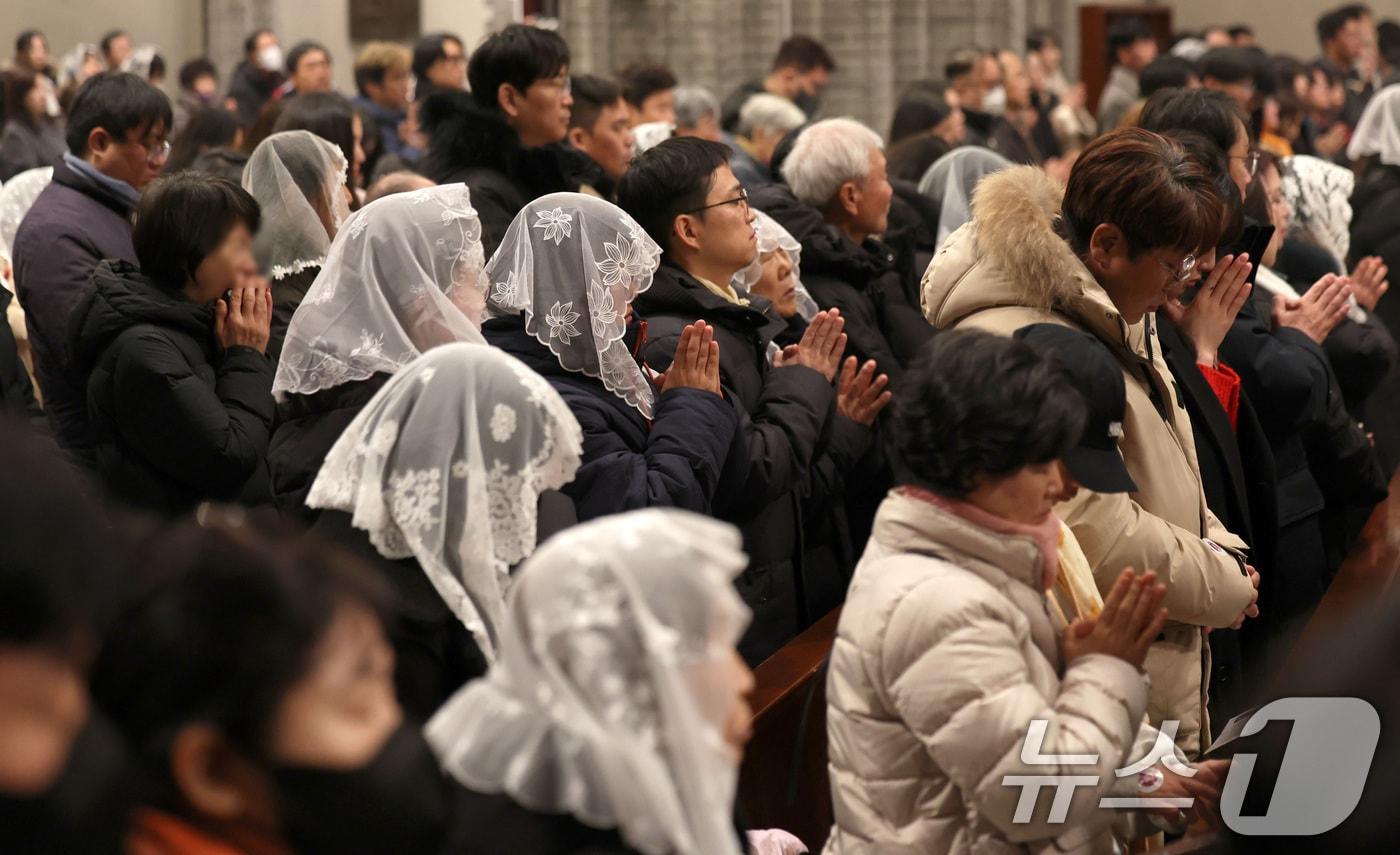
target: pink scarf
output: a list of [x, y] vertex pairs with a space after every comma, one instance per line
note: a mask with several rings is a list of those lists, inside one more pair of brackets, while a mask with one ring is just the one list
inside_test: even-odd
[[1061, 522], [1053, 512], [1047, 515], [1043, 522], [1036, 524], [1018, 523], [992, 514], [968, 502], [952, 499], [918, 487], [905, 486], [900, 488], [902, 495], [928, 502], [978, 527], [996, 534], [1029, 537], [1035, 542], [1042, 556], [1042, 588], [1048, 591], [1054, 584], [1058, 571], [1058, 556], [1061, 533]]

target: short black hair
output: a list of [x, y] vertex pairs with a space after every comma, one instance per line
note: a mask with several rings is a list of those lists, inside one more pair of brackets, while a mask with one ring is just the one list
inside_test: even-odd
[[110, 52], [111, 44], [117, 39], [125, 36], [129, 38], [129, 34], [124, 30], [118, 29], [107, 31], [102, 37], [99, 44], [101, 52], [105, 55]]
[[985, 478], [1003, 478], [1029, 465], [1044, 464], [1060, 457], [1080, 440], [1084, 425], [1084, 400], [1059, 361], [1046, 358], [1023, 341], [978, 330], [951, 330], [936, 337], [899, 381], [889, 417], [889, 445], [898, 483], [920, 487], [951, 498], [964, 499]]
[[208, 149], [229, 146], [235, 142], [240, 126], [237, 115], [221, 106], [207, 106], [194, 111], [172, 141], [170, 154], [163, 171], [168, 176], [186, 169], [200, 153]]
[[276, 35], [270, 28], [259, 28], [250, 33], [245, 39], [243, 44], [245, 55], [252, 54], [255, 49], [257, 40], [265, 34]]
[[1107, 33], [1107, 44], [1109, 65], [1117, 64], [1118, 51], [1128, 47], [1137, 42], [1143, 40], [1155, 39], [1155, 36], [1144, 20], [1137, 16], [1129, 16], [1118, 19], [1110, 26]]
[[183, 172], [154, 181], [142, 194], [134, 212], [132, 241], [142, 273], [164, 288], [180, 289], [207, 256], [215, 251], [237, 224], [242, 223], [252, 232], [256, 232], [260, 218], [259, 204], [247, 191], [234, 182], [197, 173]]
[[160, 123], [168, 130], [172, 122], [171, 104], [166, 95], [147, 81], [135, 75], [119, 72], [105, 71], [92, 76], [82, 84], [69, 107], [65, 138], [69, 151], [79, 158], [88, 154], [88, 137], [93, 129], [101, 128], [116, 139], [124, 141], [131, 129], [145, 133]]
[[666, 140], [636, 157], [618, 183], [617, 194], [618, 205], [636, 220], [663, 251], [669, 252], [674, 221], [677, 216], [703, 206], [711, 188], [713, 172], [730, 161], [731, 152], [727, 145], [695, 137], [680, 137]]
[[1156, 58], [1139, 73], [1140, 96], [1146, 98], [1163, 89], [1187, 87], [1192, 78], [1199, 78], [1199, 71], [1194, 63], [1185, 58], [1168, 54], [1164, 54]]
[[16, 121], [28, 125], [33, 125], [30, 114], [24, 103], [25, 98], [38, 84], [41, 72], [30, 70], [29, 68], [16, 66], [0, 73], [0, 108], [9, 121]]
[[1210, 77], [1220, 82], [1232, 84], [1246, 81], [1254, 82], [1258, 63], [1254, 54], [1247, 49], [1236, 47], [1222, 47], [1208, 50], [1200, 59], [1201, 78]]
[[198, 172], [227, 179], [235, 183], [240, 183], [248, 160], [248, 154], [230, 147], [210, 148], [196, 156], [188, 168], [191, 172]]
[[1029, 32], [1026, 38], [1026, 48], [1027, 52], [1036, 52], [1042, 50], [1049, 44], [1059, 45], [1059, 38], [1050, 30], [1046, 28], [1037, 28]]
[[819, 42], [810, 36], [800, 35], [793, 35], [781, 43], [773, 61], [772, 70], [776, 71], [786, 68], [791, 68], [804, 73], [819, 68], [829, 72], [837, 70], [836, 62], [828, 50]]
[[355, 111], [350, 101], [336, 92], [313, 92], [298, 95], [288, 100], [272, 128], [273, 133], [291, 130], [308, 130], [340, 148], [347, 164], [354, 164], [354, 133], [353, 126]]
[[142, 570], [102, 646], [90, 675], [94, 702], [129, 740], [163, 800], [174, 797], [168, 754], [171, 741], [188, 722], [203, 721], [215, 726], [237, 749], [259, 762], [267, 760], [277, 711], [289, 690], [308, 672], [313, 654], [343, 605], [356, 604], [383, 615], [386, 594], [380, 581], [356, 559], [322, 543], [298, 537], [261, 534], [248, 525], [222, 521], [176, 523], [148, 537], [132, 551]]
[[1312, 77], [1318, 74], [1322, 74], [1330, 86], [1340, 85], [1344, 79], [1344, 75], [1337, 65], [1326, 59], [1318, 59], [1311, 64], [1309, 68], [1310, 84]]
[[892, 145], [912, 136], [926, 133], [945, 119], [952, 111], [943, 95], [922, 91], [915, 94], [906, 95], [899, 103], [892, 120], [888, 142]]
[[20, 32], [16, 39], [15, 46], [16, 54], [26, 53], [30, 48], [30, 42], [35, 38], [45, 38], [43, 32], [37, 29], [25, 29]]
[[82, 642], [93, 640], [98, 609], [110, 599], [101, 588], [110, 585], [118, 589], [119, 551], [112, 548], [115, 535], [98, 504], [91, 499], [93, 485], [83, 482], [55, 445], [32, 431], [25, 423], [0, 419], [0, 470], [6, 473], [0, 481], [0, 518], [5, 519], [7, 533], [0, 541], [0, 644], [51, 649], [75, 659]]
[[178, 74], [178, 81], [181, 88], [190, 89], [199, 78], [207, 76], [214, 78], [216, 84], [218, 80], [218, 73], [213, 64], [206, 57], [199, 57], [183, 63]]
[[1371, 10], [1363, 4], [1346, 4], [1326, 12], [1316, 20], [1316, 32], [1319, 45], [1323, 45], [1335, 38], [1347, 23], [1369, 15]]
[[312, 52], [317, 51], [324, 53], [329, 61], [331, 56], [330, 52], [322, 44], [309, 40], [304, 40], [294, 45], [286, 55], [285, 66], [286, 74], [290, 75], [294, 74], [301, 60]]
[[586, 74], [572, 75], [572, 91], [573, 103], [570, 123], [570, 127], [579, 127], [591, 132], [603, 110], [623, 99], [622, 89], [617, 83], [602, 77]]
[[1170, 89], [1157, 92], [1146, 101], [1139, 117], [1139, 126], [1159, 134], [1172, 135], [1178, 131], [1194, 131], [1203, 135], [1224, 154], [1228, 154], [1237, 137], [1237, 122], [1242, 124], [1247, 135], [1250, 127], [1249, 118], [1232, 98], [1222, 92], [1203, 89]]
[[1232, 39], [1247, 35], [1251, 36], [1254, 35], [1254, 30], [1248, 25], [1242, 23], [1238, 23], [1228, 27], [1227, 32]]
[[1400, 23], [1393, 20], [1385, 20], [1377, 23], [1377, 43], [1378, 49], [1384, 60], [1392, 65], [1400, 65]]
[[1192, 158], [1203, 166], [1215, 184], [1217, 193], [1224, 205], [1220, 236], [1216, 245], [1227, 245], [1235, 243], [1241, 235], [1245, 224], [1244, 209], [1239, 190], [1230, 172], [1227, 153], [1219, 149], [1216, 143], [1204, 134], [1193, 130], [1173, 130], [1164, 134], [1183, 148]]
[[445, 32], [439, 32], [421, 36], [415, 43], [413, 48], [412, 69], [414, 75], [421, 80], [426, 81], [428, 70], [432, 65], [445, 57], [445, 44], [450, 41], [456, 43], [461, 49], [465, 50], [463, 43], [458, 36]]
[[564, 39], [554, 32], [522, 24], [512, 24], [489, 36], [473, 53], [468, 64], [468, 80], [473, 98], [481, 107], [498, 108], [498, 88], [506, 82], [522, 93], [536, 82], [560, 75], [570, 64], [570, 50]]
[[640, 108], [646, 99], [656, 93], [675, 88], [678, 82], [674, 73], [667, 67], [661, 64], [643, 61], [631, 64], [619, 73], [623, 97], [634, 107]]

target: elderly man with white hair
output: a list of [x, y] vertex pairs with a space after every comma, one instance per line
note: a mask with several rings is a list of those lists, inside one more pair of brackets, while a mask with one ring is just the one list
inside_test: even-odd
[[933, 333], [931, 328], [908, 302], [891, 248], [880, 240], [887, 227], [893, 191], [886, 174], [886, 162], [880, 135], [850, 118], [821, 120], [801, 132], [780, 168], [793, 200], [785, 210], [779, 194], [764, 193], [755, 199], [757, 205], [784, 225], [802, 245], [804, 282], [821, 308], [838, 308], [845, 319], [850, 351], [862, 361], [874, 360], [880, 370], [895, 380], [916, 356]]
[[769, 168], [776, 148], [784, 136], [802, 125], [806, 120], [805, 114], [792, 101], [777, 95], [759, 93], [749, 97], [740, 111], [737, 131], [730, 144], [734, 153], [731, 166], [737, 178], [749, 189], [775, 180]]
[[716, 142], [725, 142], [725, 136], [719, 125], [720, 104], [716, 96], [707, 89], [700, 86], [681, 86], [674, 91], [675, 126], [674, 136], [692, 136]]

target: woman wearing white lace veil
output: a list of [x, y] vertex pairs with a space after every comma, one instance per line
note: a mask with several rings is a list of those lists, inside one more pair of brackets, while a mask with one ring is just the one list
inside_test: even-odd
[[719, 393], [718, 348], [704, 323], [692, 324], [677, 350], [676, 363], [656, 389], [635, 356], [636, 344], [629, 332], [632, 299], [648, 288], [659, 262], [660, 249], [631, 217], [609, 202], [577, 193], [547, 195], [528, 204], [516, 217], [487, 267], [490, 289], [483, 332], [489, 342], [511, 353], [546, 379], [565, 400], [584, 429], [583, 466], [564, 492], [574, 500], [580, 520], [658, 504], [707, 512], [737, 423], [736, 411]]
[[987, 175], [1013, 165], [1005, 157], [989, 149], [976, 146], [956, 148], [933, 163], [920, 181], [918, 187], [919, 192], [939, 206], [940, 210], [935, 248], [941, 248], [947, 237], [971, 218], [971, 198], [976, 185]]
[[483, 852], [638, 852], [650, 855], [721, 855], [743, 851], [732, 817], [738, 765], [750, 715], [743, 698], [753, 680], [734, 648], [750, 616], [732, 585], [746, 563], [737, 531], [729, 525], [677, 510], [649, 509], [599, 520], [565, 531], [542, 546], [517, 574], [504, 626], [499, 659], [487, 677], [464, 688], [431, 719], [425, 732], [448, 772], [476, 795], [465, 803], [472, 843]]
[[784, 227], [766, 213], [755, 209], [754, 227], [757, 239], [757, 253], [750, 265], [735, 273], [731, 284], [736, 288], [766, 298], [782, 318], [788, 321], [788, 330], [774, 338], [778, 345], [797, 344], [810, 321], [820, 309], [800, 280], [800, 265], [801, 245]]
[[538, 538], [568, 524], [571, 519], [540, 519], [539, 509], [552, 513], [542, 494], [569, 482], [578, 466], [581, 448], [579, 427], [565, 404], [543, 379], [506, 354], [487, 345], [462, 343], [435, 347], [391, 378], [348, 426], [326, 456], [306, 502], [322, 511], [314, 529], [377, 560], [399, 593], [404, 615], [390, 634], [397, 650], [396, 681], [403, 706], [425, 719], [456, 689], [485, 670], [466, 636], [468, 631], [487, 662], [493, 659], [499, 639], [509, 569], [533, 552]]
[[291, 319], [272, 388], [279, 405], [278, 425], [268, 451], [274, 497], [282, 511], [310, 518], [304, 500], [323, 458], [351, 420], [391, 375], [434, 346], [456, 342], [483, 342], [478, 327], [484, 286], [480, 223], [465, 185], [453, 184], [385, 197], [354, 213], [337, 232], [319, 275]]
[[349, 190], [346, 184], [348, 165], [339, 147], [305, 130], [294, 130], [271, 135], [257, 146], [244, 169], [242, 183], [260, 204], [264, 226], [254, 240], [254, 252], [261, 271], [270, 279], [274, 299], [272, 329], [268, 354], [277, 359], [294, 312], [317, 277], [335, 234], [350, 215]]

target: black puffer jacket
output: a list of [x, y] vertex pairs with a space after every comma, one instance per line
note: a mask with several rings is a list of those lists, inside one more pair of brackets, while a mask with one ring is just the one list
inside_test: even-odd
[[863, 362], [873, 359], [894, 382], [934, 333], [929, 324], [911, 309], [908, 317], [900, 319], [899, 308], [905, 304], [903, 283], [896, 267], [894, 251], [873, 238], [860, 245], [835, 227], [825, 223], [817, 210], [798, 201], [784, 185], [772, 184], [757, 189], [751, 195], [755, 207], [765, 212], [791, 233], [802, 246], [800, 275], [803, 283], [822, 309], [838, 309], [845, 321], [849, 352]]
[[472, 204], [481, 218], [483, 246], [487, 259], [495, 252], [515, 216], [531, 200], [550, 193], [577, 191], [582, 155], [560, 145], [531, 148], [523, 147], [518, 136], [499, 111], [480, 107], [469, 93], [458, 91], [436, 92], [423, 101], [420, 119], [430, 139], [429, 153], [422, 162], [422, 173], [439, 184], [464, 183], [469, 186]]
[[267, 500], [266, 456], [274, 413], [272, 394], [273, 364], [263, 353], [240, 345], [221, 352], [213, 337], [213, 309], [191, 303], [181, 293], [157, 286], [126, 262], [104, 261], [95, 270], [89, 295], [80, 303], [73, 318], [71, 346], [77, 365], [88, 373], [87, 404], [95, 432], [98, 470], [108, 489], [118, 498], [141, 507], [172, 513], [184, 512], [203, 500], [236, 500], [255, 505]]
[[319, 513], [306, 507], [305, 500], [326, 456], [349, 424], [389, 378], [389, 374], [377, 373], [363, 380], [350, 382], [309, 395], [290, 395], [277, 406], [277, 421], [268, 452], [272, 494], [277, 507], [284, 517], [312, 526]]
[[642, 352], [648, 364], [661, 371], [670, 365], [683, 327], [701, 318], [713, 325], [720, 349], [721, 381], [729, 399], [739, 407], [739, 424], [715, 496], [714, 514], [740, 526], [751, 565], [737, 583], [742, 596], [754, 611], [754, 620], [739, 648], [750, 663], [760, 662], [818, 616], [806, 601], [807, 584], [803, 576], [803, 497], [808, 471], [819, 456], [826, 427], [834, 407], [834, 387], [819, 373], [801, 365], [770, 369], [767, 346], [786, 323], [764, 313], [772, 304], [754, 297], [750, 306], [734, 305], [709, 290], [680, 268], [663, 262], [650, 287], [633, 302], [636, 312], [647, 320], [649, 339]]
[[575, 477], [562, 491], [573, 499], [580, 521], [645, 507], [668, 506], [709, 514], [720, 476], [738, 421], [736, 409], [722, 397], [697, 389], [677, 389], [657, 394], [652, 423], [596, 379], [563, 369], [550, 351], [525, 330], [522, 317], [489, 320], [482, 328], [488, 342], [517, 358], [546, 379], [568, 405], [583, 430], [583, 458]]

